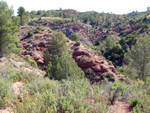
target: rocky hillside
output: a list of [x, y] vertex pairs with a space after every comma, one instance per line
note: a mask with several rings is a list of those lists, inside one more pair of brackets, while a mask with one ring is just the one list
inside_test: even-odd
[[[100, 75], [107, 75], [112, 74], [117, 81], [118, 79], [115, 68], [112, 66], [121, 66], [125, 63], [124, 60], [124, 56], [129, 48], [135, 44], [137, 36], [143, 33], [149, 34], [149, 12], [140, 13], [136, 15], [132, 13], [127, 15], [102, 14], [95, 12], [90, 12], [80, 13], [76, 11], [72, 10], [59, 10], [54, 13], [55, 16], [44, 17], [43, 15], [40, 19], [35, 18], [31, 19], [29, 23], [29, 27], [22, 28], [22, 29], [18, 34], [18, 39], [20, 40], [20, 44], [23, 48], [22, 57], [26, 55], [30, 55], [32, 59], [34, 59], [37, 63], [41, 65], [45, 65], [44, 62], [44, 55], [43, 51], [48, 48], [48, 43], [51, 38], [52, 30], [58, 30], [65, 34], [68, 39], [70, 39], [71, 35], [75, 32], [78, 34], [79, 38], [82, 43], [80, 46], [76, 46], [73, 42], [70, 46], [74, 50], [73, 57], [77, 63], [80, 68], [82, 68], [87, 75], [87, 77], [91, 75], [95, 77], [89, 79], [96, 78], [96, 81], [100, 81], [101, 79], [105, 79]], [[105, 39], [110, 36], [115, 38], [114, 44], [113, 42], [112, 47], [108, 48], [106, 43], [104, 46]], [[102, 55], [109, 60], [109, 62], [99, 57], [93, 52], [89, 48], [93, 48]], [[74, 15], [74, 18], [70, 17], [66, 17], [59, 15], [57, 17], [57, 13], [62, 14]], [[108, 43], [112, 43], [108, 39]], [[89, 15], [88, 21], [84, 21], [88, 18]], [[117, 49], [117, 51], [113, 51]], [[114, 78], [108, 77], [112, 79]], [[97, 20], [100, 19], [100, 21]]]
[[[52, 33], [47, 29], [48, 30], [37, 30], [36, 28], [32, 27], [28, 27], [24, 28], [21, 28], [23, 29], [19, 32], [18, 33], [18, 38], [20, 41], [20, 46], [22, 46], [23, 50], [22, 49], [22, 54], [23, 56], [28, 55], [30, 55], [32, 58], [33, 59], [37, 61], [37, 63], [42, 64], [44, 64], [44, 57], [43, 50], [46, 49], [47, 49], [48, 43], [48, 42], [50, 39]], [[31, 32], [31, 36], [30, 34]]]
[[[98, 81], [104, 80], [105, 76], [111, 81], [114, 81], [119, 79], [119, 75], [118, 75], [114, 66], [103, 58], [96, 55], [97, 54], [93, 52], [89, 49], [88, 49], [78, 42], [77, 43], [70, 41], [68, 43], [69, 47], [73, 50], [73, 57], [77, 63], [80, 68], [85, 71], [87, 75], [86, 75], [91, 81], [95, 81], [100, 82]], [[43, 30], [40, 30], [38, 33], [35, 28], [29, 27], [25, 27], [19, 32], [18, 33], [20, 41], [20, 46], [24, 47], [23, 48], [22, 53], [22, 57], [24, 57], [26, 55], [30, 55], [32, 59], [36, 61], [37, 63], [41, 65], [45, 65], [44, 62], [44, 54], [43, 52], [46, 48], [47, 50], [48, 42], [50, 41], [52, 33], [47, 29]], [[33, 32], [32, 36], [29, 36], [29, 32]], [[20, 35], [23, 34], [25, 35]]]

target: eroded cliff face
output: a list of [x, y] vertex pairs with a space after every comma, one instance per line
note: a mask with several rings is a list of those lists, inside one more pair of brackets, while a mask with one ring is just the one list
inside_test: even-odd
[[69, 45], [73, 51], [73, 57], [77, 63], [80, 68], [85, 71], [86, 76], [92, 80], [93, 81], [99, 82], [100, 81], [104, 79], [105, 77], [109, 79], [107, 80], [114, 81], [118, 80], [120, 75], [117, 74], [115, 67], [103, 58], [98, 56], [93, 52], [88, 49], [81, 44], [80, 43], [76, 43], [71, 41], [70, 40]]

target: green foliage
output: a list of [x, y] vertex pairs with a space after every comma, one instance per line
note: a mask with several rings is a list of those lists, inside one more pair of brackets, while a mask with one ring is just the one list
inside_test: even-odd
[[0, 108], [5, 107], [7, 104], [8, 106], [8, 99], [12, 99], [11, 94], [12, 96], [11, 91], [11, 84], [12, 86], [11, 82], [2, 76], [0, 75], [1, 76], [0, 79]]
[[36, 67], [37, 65], [36, 61], [32, 60], [30, 57], [30, 55], [26, 55], [25, 57], [24, 55], [24, 59], [31, 64], [31, 65]]
[[[29, 72], [22, 69], [21, 69], [18, 72], [14, 71], [13, 72], [11, 70], [8, 70], [8, 71], [11, 71], [9, 72], [10, 73], [8, 77], [10, 80], [15, 83], [15, 82], [22, 81], [23, 83], [27, 84], [28, 82], [31, 82], [33, 78], [34, 79], [34, 77], [36, 77], [34, 72]], [[10, 72], [11, 72], [11, 73]]]
[[99, 79], [98, 77], [97, 79], [95, 73], [91, 68], [87, 68], [89, 69], [84, 70], [86, 76], [90, 81], [92, 83], [97, 82], [95, 81]]
[[146, 78], [146, 83], [149, 84], [150, 84], [150, 76]]
[[[103, 98], [102, 97], [100, 93], [99, 87], [94, 86], [92, 87], [88, 81], [83, 79], [67, 80], [62, 81], [60, 82], [52, 80], [47, 79], [49, 78], [36, 77], [31, 83], [27, 84], [28, 85], [24, 88], [26, 91], [27, 92], [23, 91], [23, 95], [22, 102], [17, 101], [16, 106], [16, 111], [20, 113], [21, 112], [38, 112], [36, 113], [47, 112], [54, 113], [58, 112], [62, 113], [67, 112], [82, 112], [107, 112], [108, 107], [107, 106], [106, 102], [105, 102], [99, 98]], [[88, 97], [89, 99], [91, 98], [96, 102], [94, 103], [88, 102]], [[94, 95], [93, 93], [94, 91]]]
[[107, 59], [110, 59], [108, 60], [112, 61], [115, 66], [118, 65], [122, 65], [122, 60], [124, 57], [124, 52], [120, 44], [115, 44], [112, 48], [106, 51], [106, 49], [103, 54]]
[[49, 43], [50, 46], [48, 46], [48, 50], [44, 51], [45, 55], [45, 62], [47, 62], [47, 64], [51, 61], [57, 56], [59, 56], [57, 57], [61, 56], [62, 53], [68, 50], [67, 45], [67, 39], [63, 33], [61, 32], [55, 31], [52, 36], [52, 38]]
[[14, 20], [12, 18], [13, 12], [12, 14], [13, 10], [9, 8], [6, 2], [2, 1], [0, 1], [0, 29], [1, 27], [0, 32], [0, 56], [3, 56], [4, 54], [7, 55], [18, 50], [16, 46], [16, 44], [18, 41], [16, 38], [15, 32], [16, 33], [18, 31], [17, 26], [16, 24], [18, 23]]
[[128, 53], [126, 57], [126, 62], [128, 63], [128, 67], [127, 65], [125, 69], [127, 75], [131, 78], [136, 79], [138, 78], [145, 81], [145, 80], [149, 75], [150, 77], [150, 68], [149, 70], [150, 64], [150, 59], [149, 61], [150, 57], [150, 37], [144, 34], [140, 36], [138, 37], [140, 38], [138, 38], [136, 43]]
[[134, 107], [139, 104], [138, 100], [136, 98], [132, 100], [130, 105], [132, 105]]
[[18, 15], [20, 18], [20, 25], [22, 26], [27, 24], [28, 20], [28, 15], [24, 8], [24, 6], [23, 8], [22, 6], [18, 8]]
[[[100, 49], [100, 50], [104, 51], [108, 51], [115, 45], [116, 41], [115, 37], [111, 36], [106, 36], [105, 40], [104, 41], [100, 41], [96, 40], [98, 41], [97, 44], [99, 45]], [[100, 42], [101, 42], [101, 43], [100, 44]]]
[[23, 79], [21, 78], [23, 77], [16, 75], [18, 74], [12, 74], [11, 76], [10, 74], [10, 79], [14, 82], [16, 82]]
[[133, 113], [143, 113], [143, 111], [141, 107], [141, 105], [136, 105], [133, 109]]
[[73, 41], [79, 41], [79, 37], [75, 32], [71, 35], [70, 39]]
[[29, 31], [28, 34], [29, 37], [33, 35], [33, 32]]
[[58, 26], [54, 26], [56, 27], [52, 28], [52, 30], [57, 30], [61, 28]]
[[149, 90], [148, 90], [150, 87], [150, 86], [141, 80], [136, 80], [138, 81], [134, 81], [134, 84], [129, 84], [126, 88], [125, 93], [126, 91], [127, 96], [126, 99], [127, 97], [131, 105], [133, 105], [134, 109], [133, 107], [133, 113], [138, 113], [142, 112], [140, 113], [146, 112], [146, 113], [150, 112], [150, 99]]
[[114, 82], [115, 80], [114, 75], [111, 73], [108, 74], [104, 77], [108, 79], [108, 81]]
[[[100, 45], [96, 48], [99, 48], [101, 54], [102, 51], [104, 57], [110, 61], [111, 61], [113, 65], [117, 66], [121, 66], [123, 61], [125, 51], [127, 51], [128, 47], [127, 45], [120, 45], [120, 43], [116, 42], [116, 41], [115, 37], [114, 37], [110, 35], [111, 36], [104, 36], [106, 37], [105, 40], [101, 41], [98, 41], [97, 39], [97, 44]], [[98, 50], [97, 52], [99, 52]]]
[[69, 77], [72, 78], [78, 77], [82, 78], [84, 75], [83, 71], [79, 68], [74, 60], [71, 55], [72, 54], [70, 54], [66, 52], [65, 52], [59, 57], [55, 57], [55, 60], [54, 58], [53, 63], [49, 65], [49, 67], [45, 76], [50, 78], [51, 79], [59, 80], [66, 79]]
[[38, 26], [36, 29], [36, 30], [40, 31], [41, 29], [42, 28]]

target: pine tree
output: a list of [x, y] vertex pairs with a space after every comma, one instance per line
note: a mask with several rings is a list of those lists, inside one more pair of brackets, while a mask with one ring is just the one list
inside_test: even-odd
[[22, 6], [18, 8], [18, 15], [20, 18], [20, 25], [22, 25], [22, 26], [27, 24], [28, 20], [28, 15], [24, 8], [24, 6], [23, 8]]
[[126, 70], [126, 72], [129, 76], [130, 77], [136, 79], [134, 78], [138, 78], [144, 80], [149, 76], [150, 76], [150, 37], [145, 34], [144, 34], [139, 37], [138, 38], [136, 43], [128, 53], [126, 57], [126, 62], [128, 63], [128, 67], [127, 65], [125, 72]]
[[6, 55], [10, 54], [10, 53], [18, 50], [16, 46], [16, 43], [19, 41], [17, 41], [15, 33], [18, 31], [16, 23], [12, 18], [13, 12], [13, 10], [9, 8], [6, 2], [2, 1], [0, 1], [0, 54], [1, 58], [4, 54]]
[[73, 41], [79, 41], [79, 37], [75, 32], [71, 35], [70, 39]]
[[51, 62], [52, 62], [53, 58], [57, 57], [56, 56], [60, 57], [63, 52], [68, 51], [67, 44], [67, 39], [63, 33], [58, 31], [55, 31], [52, 36], [52, 38], [49, 42], [49, 45], [51, 45], [47, 48], [49, 49], [44, 52], [45, 54], [45, 61], [46, 63]]
[[61, 56], [59, 58], [58, 56], [54, 58], [54, 60], [52, 64], [50, 64], [45, 76], [50, 78], [51, 79], [60, 80], [70, 78], [68, 79], [78, 78], [82, 78], [84, 77], [84, 73], [77, 65], [77, 64], [72, 57], [72, 55], [71, 54], [67, 52], [63, 52]]
[[47, 51], [45, 53], [46, 58], [46, 62], [49, 63], [48, 68], [48, 69], [45, 76], [50, 78], [51, 79], [61, 80], [64, 79], [77, 77], [83, 77], [84, 73], [77, 65], [73, 58], [72, 59], [72, 55], [68, 52], [67, 42], [67, 39], [63, 33], [58, 31], [55, 31], [52, 36], [52, 38], [50, 42], [49, 41], [50, 45], [51, 46], [49, 46]]

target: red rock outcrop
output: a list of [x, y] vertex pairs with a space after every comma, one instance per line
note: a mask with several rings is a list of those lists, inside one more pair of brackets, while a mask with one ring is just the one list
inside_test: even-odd
[[102, 76], [107, 76], [109, 74], [111, 75], [108, 77], [114, 78], [114, 80], [118, 80], [119, 79], [119, 75], [118, 75], [114, 66], [109, 63], [101, 57], [98, 56], [93, 52], [83, 46], [84, 45], [73, 43], [75, 42], [70, 41], [69, 44], [70, 45], [72, 50], [73, 50], [73, 57], [77, 63], [80, 68], [82, 68], [82, 70], [91, 69], [95, 74], [97, 78], [100, 78], [96, 81], [100, 81], [100, 80], [105, 77]]

